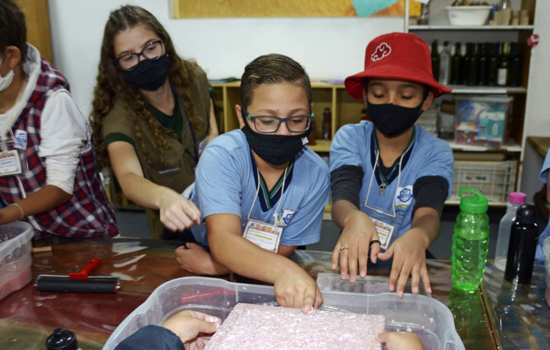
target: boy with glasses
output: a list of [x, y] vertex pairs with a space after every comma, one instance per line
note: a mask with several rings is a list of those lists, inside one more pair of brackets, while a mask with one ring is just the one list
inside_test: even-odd
[[307, 309], [321, 305], [321, 296], [314, 280], [301, 268], [288, 258], [297, 247], [319, 242], [323, 210], [328, 199], [329, 179], [327, 165], [319, 156], [304, 146], [311, 123], [311, 86], [307, 74], [299, 64], [286, 56], [272, 54], [259, 57], [246, 66], [241, 82], [241, 104], [235, 107], [242, 128], [223, 134], [210, 143], [204, 152], [197, 167], [193, 201], [198, 204], [205, 225], [192, 227], [195, 238], [201, 245], [210, 247], [211, 255], [199, 245], [190, 243], [177, 249], [178, 260], [184, 269], [197, 273], [216, 275], [231, 271], [243, 276], [274, 284], [277, 300], [282, 305]]

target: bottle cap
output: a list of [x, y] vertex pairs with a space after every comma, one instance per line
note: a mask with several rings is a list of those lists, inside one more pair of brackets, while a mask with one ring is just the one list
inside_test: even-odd
[[516, 221], [521, 224], [524, 225], [531, 225], [535, 223], [536, 223], [536, 211], [534, 206], [533, 205], [523, 204], [518, 209], [516, 213]]
[[52, 333], [46, 340], [46, 346], [47, 350], [78, 350], [78, 345], [77, 340], [75, 334], [71, 331], [66, 329], [60, 328], [56, 328]]
[[488, 200], [478, 189], [467, 187], [463, 187], [459, 189], [460, 206], [460, 210], [467, 213], [474, 214], [483, 214], [487, 212], [488, 208]]
[[510, 192], [508, 196], [508, 202], [515, 205], [520, 205], [525, 204], [526, 200], [526, 194], [522, 192]]

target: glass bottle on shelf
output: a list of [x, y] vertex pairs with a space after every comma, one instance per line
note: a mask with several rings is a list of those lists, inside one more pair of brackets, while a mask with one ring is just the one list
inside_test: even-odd
[[308, 139], [308, 145], [311, 146], [316, 145], [317, 128], [315, 120], [315, 118], [314, 116], [311, 120], [310, 127], [310, 131], [307, 137]]
[[439, 41], [435, 40], [431, 43], [431, 51], [432, 69], [434, 78], [437, 82], [439, 80], [440, 66], [440, 62], [439, 47], [438, 42]]
[[330, 140], [332, 132], [331, 130], [332, 128], [332, 115], [331, 111], [329, 107], [326, 107], [323, 112], [322, 129], [322, 138], [326, 140]]
[[520, 44], [515, 42], [510, 44], [509, 64], [508, 85], [516, 87], [521, 86], [521, 79], [522, 71], [520, 51]]
[[462, 63], [462, 46], [460, 42], [456, 42], [454, 46], [454, 50], [453, 54], [451, 58], [451, 70], [450, 83], [453, 85], [458, 85], [463, 84]]
[[498, 71], [498, 75], [497, 86], [507, 86], [508, 81], [509, 69], [508, 43], [501, 43], [500, 48], [500, 53]]
[[440, 65], [439, 82], [444, 85], [448, 85], [450, 80], [450, 71], [451, 49], [450, 44], [448, 41], [444, 41], [442, 50], [440, 54]]
[[499, 63], [498, 58], [498, 43], [491, 43], [487, 46], [489, 47], [488, 56], [488, 86], [496, 86], [498, 79], [498, 67]]
[[483, 43], [480, 43], [478, 47], [479, 51], [478, 81], [478, 85], [485, 86], [489, 85], [488, 84], [488, 65], [487, 48], [487, 44]]
[[477, 85], [478, 77], [478, 67], [479, 61], [478, 57], [476, 53], [476, 45], [473, 43], [468, 43], [467, 46], [465, 61], [465, 75], [466, 73], [465, 85], [472, 86]]

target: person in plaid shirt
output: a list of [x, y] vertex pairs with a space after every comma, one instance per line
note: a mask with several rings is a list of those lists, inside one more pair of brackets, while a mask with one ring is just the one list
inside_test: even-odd
[[78, 237], [82, 238], [112, 236], [118, 233], [113, 210], [109, 204], [95, 165], [95, 157], [87, 120], [80, 112], [71, 97], [68, 84], [62, 74], [41, 58], [38, 50], [26, 42], [25, 18], [20, 9], [10, 0], [3, 0], [0, 4], [0, 198], [5, 206], [0, 211], [0, 225], [24, 219], [33, 226], [36, 232], [35, 239], [47, 236]]

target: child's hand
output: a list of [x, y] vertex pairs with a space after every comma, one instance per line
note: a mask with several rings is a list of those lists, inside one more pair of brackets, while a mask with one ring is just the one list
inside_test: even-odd
[[420, 339], [416, 334], [407, 332], [385, 332], [377, 335], [377, 340], [385, 345], [385, 349], [390, 350], [425, 350]]
[[170, 330], [178, 336], [184, 344], [193, 340], [202, 334], [213, 334], [221, 323], [220, 319], [216, 317], [202, 313], [193, 311], [182, 311], [173, 315], [163, 323], [164, 327]]

